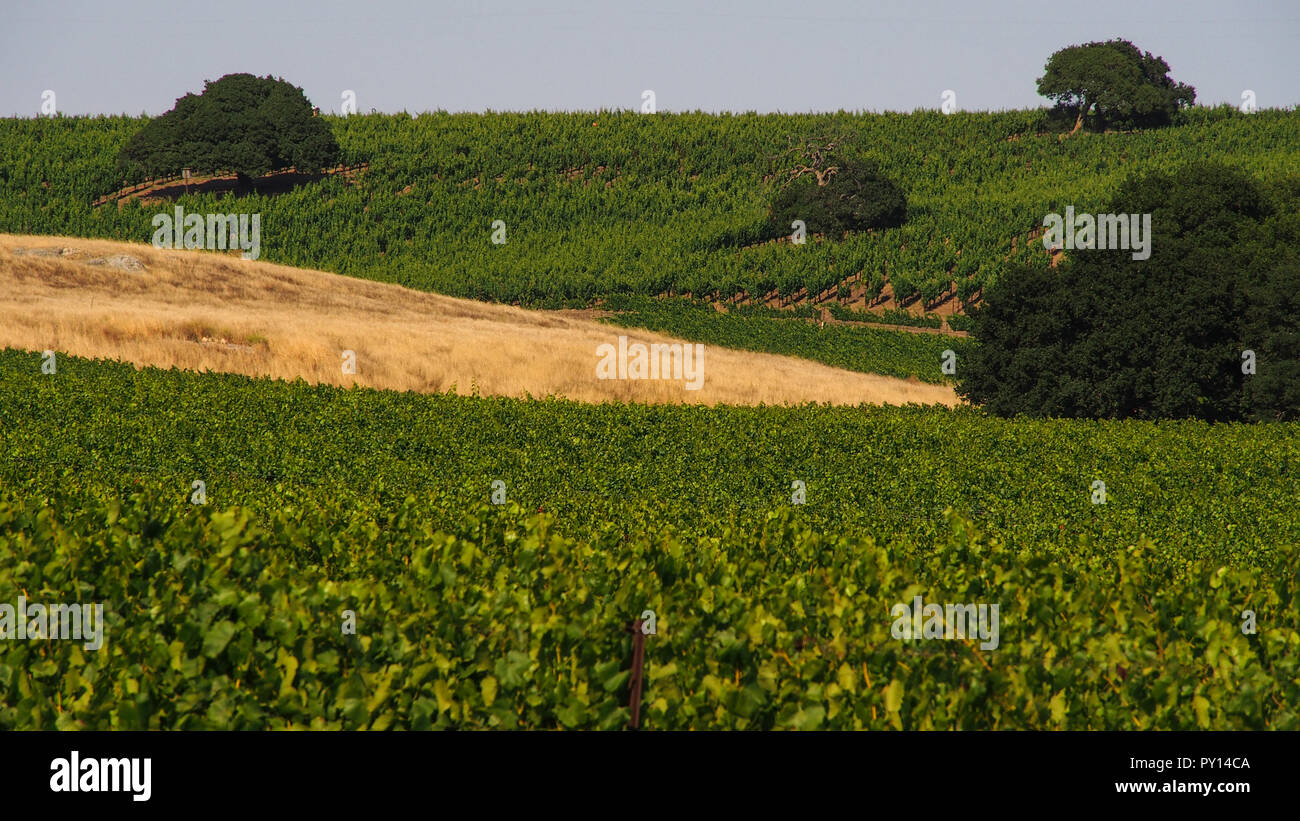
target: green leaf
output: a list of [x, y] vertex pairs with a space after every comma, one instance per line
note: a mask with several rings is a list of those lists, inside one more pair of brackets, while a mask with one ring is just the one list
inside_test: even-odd
[[1209, 700], [1199, 694], [1193, 698], [1193, 704], [1197, 725], [1203, 729], [1208, 729], [1210, 725], [1209, 710], [1211, 706]]
[[1049, 703], [1052, 720], [1058, 723], [1064, 721], [1068, 711], [1064, 690], [1053, 696]]
[[282, 648], [280, 652], [281, 656], [278, 666], [282, 669], [282, 678], [278, 696], [282, 698], [293, 691], [293, 684], [296, 673], [299, 667], [299, 662], [297, 658], [291, 654], [286, 652]]
[[904, 687], [902, 682], [894, 678], [884, 691], [886, 710], [891, 713], [895, 713], [900, 710], [902, 703]]
[[858, 674], [846, 663], [842, 663], [837, 671], [836, 680], [840, 687], [845, 691], [851, 693], [856, 692]]
[[797, 711], [790, 724], [796, 729], [803, 730], [815, 730], [820, 728], [825, 718], [826, 712], [822, 705], [813, 705]]
[[204, 637], [203, 654], [209, 658], [214, 658], [220, 654], [231, 640], [237, 629], [235, 625], [228, 620], [222, 620], [208, 629]]
[[439, 713], [448, 711], [454, 705], [452, 690], [445, 680], [440, 680], [435, 682], [433, 689], [438, 705]]
[[601, 684], [605, 692], [610, 693], [618, 691], [630, 679], [631, 671], [625, 670], [617, 673], [609, 677]]

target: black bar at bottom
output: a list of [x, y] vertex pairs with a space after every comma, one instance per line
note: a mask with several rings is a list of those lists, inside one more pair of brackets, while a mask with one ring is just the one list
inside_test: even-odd
[[[0, 798], [7, 810], [117, 808], [132, 814], [142, 811], [321, 809], [336, 813], [351, 807], [372, 811], [396, 808], [396, 801], [449, 810], [467, 800], [486, 810], [572, 811], [585, 806], [628, 807], [628, 800], [662, 802], [663, 811], [755, 805], [768, 811], [785, 802], [809, 812], [843, 802], [868, 810], [890, 793], [920, 808], [1008, 808], [1166, 806], [1180, 809], [1192, 802], [1217, 810], [1268, 801], [1288, 805], [1295, 795], [1295, 735], [1290, 733], [742, 733], [361, 733], [327, 732], [48, 733], [12, 732], [0, 735]], [[74, 750], [80, 778], [76, 792], [70, 789]], [[118, 774], [118, 791], [87, 792], [81, 785], [111, 788]], [[148, 799], [143, 798], [144, 759], [148, 759]]]

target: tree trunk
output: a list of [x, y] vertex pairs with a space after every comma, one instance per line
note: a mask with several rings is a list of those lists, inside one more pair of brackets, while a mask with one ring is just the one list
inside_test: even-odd
[[1076, 122], [1073, 128], [1067, 136], [1072, 136], [1082, 128], [1084, 116], [1090, 106], [1085, 106], [1080, 108], [1077, 117]]

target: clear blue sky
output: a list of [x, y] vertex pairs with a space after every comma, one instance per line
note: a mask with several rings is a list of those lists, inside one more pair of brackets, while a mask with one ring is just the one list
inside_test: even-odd
[[1175, 79], [1195, 86], [1199, 103], [1240, 102], [1243, 89], [1254, 90], [1260, 108], [1300, 104], [1300, 1], [1264, 0], [1237, 2], [1106, 0], [1078, 2], [946, 0], [855, 2], [848, 0], [734, 0], [552, 0], [548, 3], [507, 0], [367, 0], [360, 2], [245, 0], [90, 0], [0, 0], [0, 114], [37, 115], [43, 90], [54, 90], [59, 111], [71, 114], [164, 112], [184, 93], [201, 91], [203, 82], [233, 72], [280, 75], [303, 89], [322, 110], [339, 111], [343, 89], [355, 91], [359, 111], [585, 110], [639, 107], [643, 89], [655, 90], [659, 110], [756, 111], [910, 110], [939, 107], [944, 89], [954, 90], [958, 109], [983, 110], [1044, 106], [1033, 85], [1050, 53], [1066, 45], [1121, 36], [1166, 59]]

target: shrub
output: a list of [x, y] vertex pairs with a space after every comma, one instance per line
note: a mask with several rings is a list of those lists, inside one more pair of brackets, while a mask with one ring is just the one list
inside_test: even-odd
[[[1150, 259], [1136, 260], [1130, 250], [1069, 250], [1066, 263], [1054, 269], [1010, 266], [973, 316], [978, 344], [961, 370], [960, 393], [996, 414], [1101, 418], [1290, 419], [1300, 415], [1300, 329], [1296, 317], [1300, 272], [1294, 249], [1300, 236], [1300, 222], [1291, 217], [1296, 203], [1280, 186], [1267, 199], [1257, 184], [1239, 170], [1199, 162], [1172, 173], [1129, 178], [1111, 202], [1112, 214], [1151, 214]], [[1255, 352], [1256, 374], [1245, 373], [1244, 352]]]
[[809, 233], [823, 234], [832, 239], [840, 238], [846, 232], [897, 227], [905, 221], [907, 205], [905, 195], [897, 184], [883, 175], [876, 164], [865, 160], [838, 160], [820, 172], [812, 172], [796, 176], [775, 195], [770, 211], [773, 236], [788, 235], [793, 220], [803, 220]]

